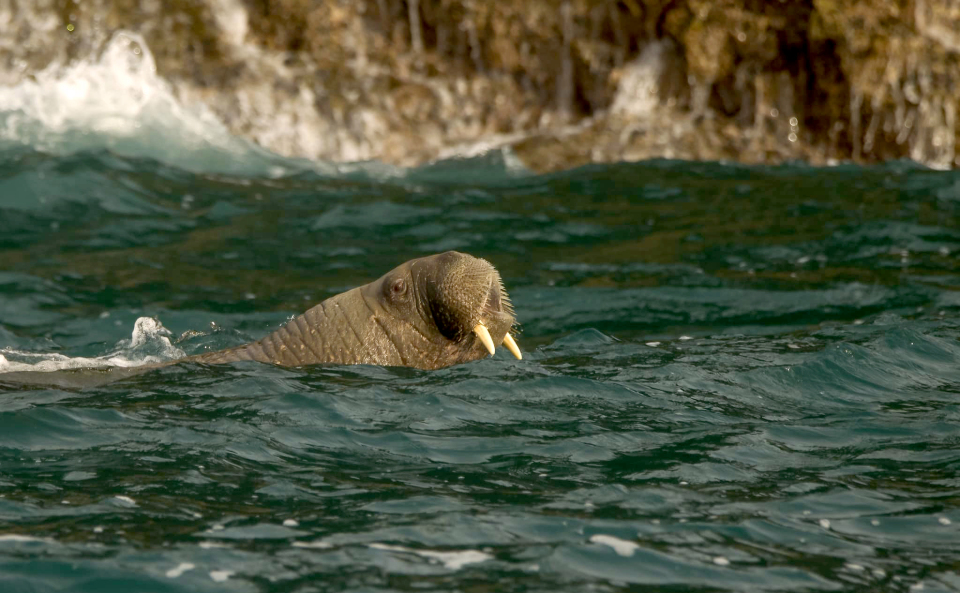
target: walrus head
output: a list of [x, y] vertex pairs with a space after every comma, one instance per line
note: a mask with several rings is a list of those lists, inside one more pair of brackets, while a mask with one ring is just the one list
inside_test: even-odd
[[409, 261], [360, 289], [372, 313], [372, 318], [382, 330], [381, 339], [389, 341], [400, 356], [404, 366], [433, 369], [479, 359], [494, 354], [496, 344], [503, 344], [520, 359], [520, 353], [510, 332], [515, 322], [513, 309], [498, 272], [488, 261], [462, 253], [451, 251]]
[[510, 333], [515, 323], [514, 313], [498, 272], [485, 260], [454, 251], [405, 262], [375, 281], [329, 298], [261, 340], [237, 348], [193, 357], [194, 361], [210, 363], [255, 360], [290, 366], [324, 363], [341, 364], [368, 364], [435, 369], [479, 359], [494, 353], [496, 345], [502, 344], [519, 359], [522, 355]]

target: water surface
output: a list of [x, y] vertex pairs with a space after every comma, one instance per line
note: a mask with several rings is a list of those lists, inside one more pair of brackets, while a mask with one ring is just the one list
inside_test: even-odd
[[598, 166], [544, 176], [529, 175], [504, 153], [401, 172], [374, 164], [319, 169], [288, 162], [278, 169], [249, 154], [225, 171], [212, 166], [180, 167], [100, 149], [48, 154], [20, 146], [0, 151], [0, 371], [167, 360], [257, 339], [321, 299], [377, 277], [406, 259], [455, 248], [488, 259], [499, 268], [518, 312], [523, 362], [501, 352], [491, 359], [434, 372], [370, 367], [172, 366], [92, 389], [28, 387], [0, 379], [0, 590], [7, 591], [559, 591], [650, 589], [685, 591], [949, 591], [960, 590], [960, 299], [958, 274], [960, 177], [899, 162], [876, 168], [753, 167], [668, 161]]

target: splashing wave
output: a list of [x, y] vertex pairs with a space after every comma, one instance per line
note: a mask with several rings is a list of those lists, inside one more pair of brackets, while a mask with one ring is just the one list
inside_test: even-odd
[[7, 348], [0, 350], [0, 373], [22, 371], [51, 371], [112, 366], [119, 367], [134, 367], [177, 359], [186, 355], [183, 351], [172, 344], [169, 337], [172, 333], [157, 320], [149, 317], [139, 317], [135, 323], [130, 340], [121, 340], [114, 351], [100, 357], [71, 357], [55, 353], [36, 353]]

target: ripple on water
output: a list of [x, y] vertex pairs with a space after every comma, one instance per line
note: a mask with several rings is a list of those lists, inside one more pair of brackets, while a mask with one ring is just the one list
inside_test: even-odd
[[464, 590], [484, 582], [499, 590], [616, 590], [620, 589], [856, 591], [957, 589], [960, 386], [956, 219], [960, 203], [930, 197], [956, 191], [954, 175], [908, 167], [758, 168], [670, 161], [590, 167], [543, 177], [504, 169], [502, 154], [385, 176], [306, 173], [278, 178], [214, 176], [106, 153], [55, 157], [27, 151], [0, 164], [0, 270], [0, 355], [10, 364], [89, 365], [120, 357], [132, 364], [235, 345], [264, 335], [311, 301], [379, 276], [403, 260], [446, 247], [466, 248], [498, 265], [518, 310], [524, 361], [496, 357], [431, 373], [411, 369], [176, 365], [105, 384], [24, 387], [0, 375], [0, 589], [218, 591]]

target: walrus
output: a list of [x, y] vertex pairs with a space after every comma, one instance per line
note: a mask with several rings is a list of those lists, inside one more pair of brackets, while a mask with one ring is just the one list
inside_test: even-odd
[[255, 361], [284, 366], [299, 366], [316, 364], [401, 366], [432, 370], [480, 359], [494, 354], [496, 345], [503, 344], [518, 360], [523, 358], [513, 335], [516, 321], [512, 305], [497, 270], [486, 260], [455, 251], [448, 252], [407, 261], [374, 281], [328, 298], [262, 339], [239, 346], [157, 364], [129, 367], [89, 368], [44, 372], [31, 371], [0, 373], [0, 382], [8, 383], [90, 387], [138, 374], [148, 370], [184, 362], [215, 364], [243, 361]]
[[210, 364], [240, 361], [257, 361], [286, 366], [298, 366], [323, 363], [334, 364], [367, 364], [383, 366], [400, 366], [431, 370], [476, 360], [494, 354], [496, 344], [503, 344], [518, 360], [523, 357], [511, 332], [515, 323], [514, 311], [499, 274], [488, 261], [462, 253], [450, 251], [403, 263], [375, 281], [328, 298], [261, 340], [225, 350], [190, 357], [185, 360]]

